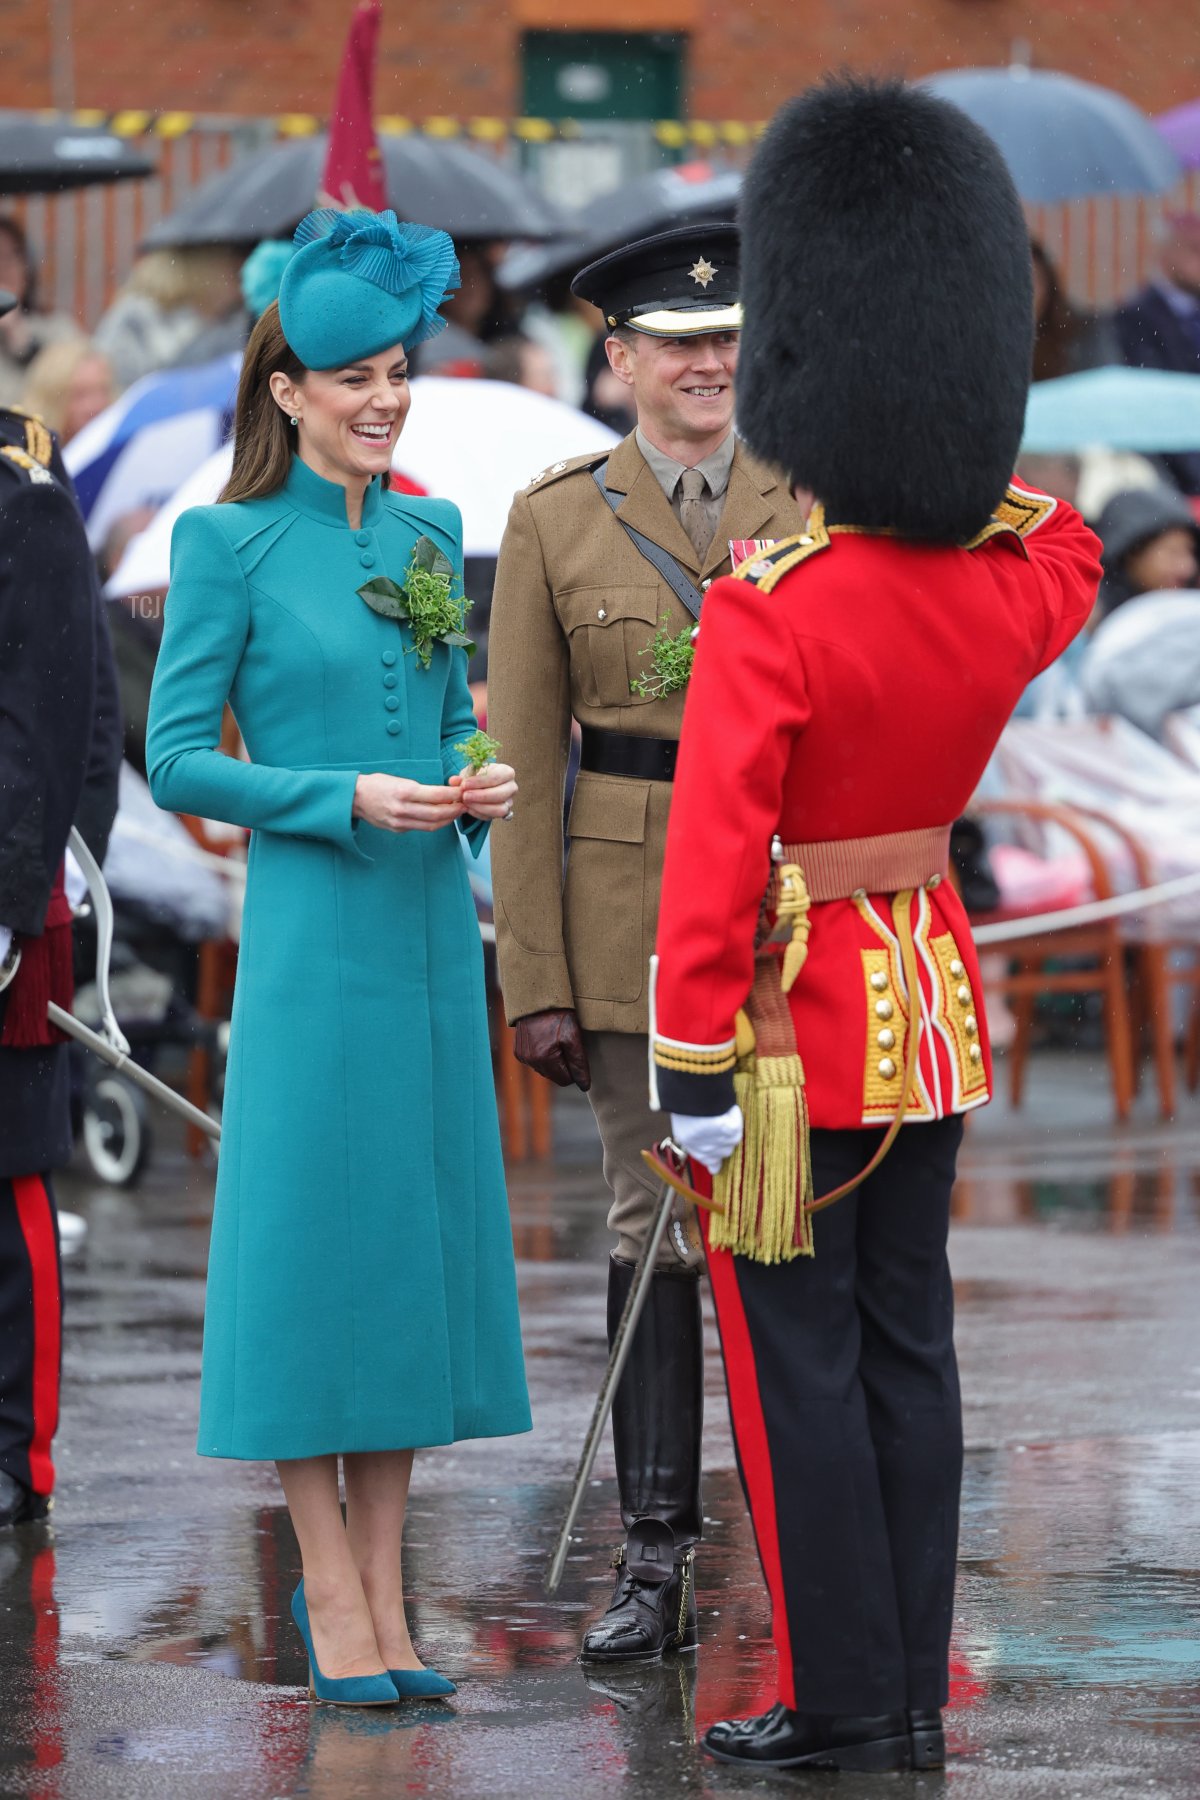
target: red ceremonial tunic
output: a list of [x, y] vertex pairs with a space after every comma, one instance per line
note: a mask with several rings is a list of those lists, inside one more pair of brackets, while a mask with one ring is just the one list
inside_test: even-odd
[[[809, 844], [949, 826], [966, 808], [1006, 723], [1028, 682], [1058, 656], [1089, 617], [1100, 574], [1098, 541], [1071, 507], [1013, 483], [994, 520], [969, 547], [932, 546], [819, 522], [710, 588], [686, 708], [669, 825], [651, 1017], [654, 1103], [679, 1114], [716, 1114], [733, 1105], [735, 1016], [751, 989], [756, 931], [775, 833], [787, 844]], [[812, 905], [807, 959], [789, 994], [812, 1126], [833, 1129], [886, 1124], [898, 1108], [910, 1007], [889, 894], [872, 893]], [[917, 1121], [969, 1110], [990, 1098], [991, 1064], [976, 957], [964, 909], [949, 880], [916, 890], [911, 913], [921, 988], [918, 1076], [906, 1118]]]

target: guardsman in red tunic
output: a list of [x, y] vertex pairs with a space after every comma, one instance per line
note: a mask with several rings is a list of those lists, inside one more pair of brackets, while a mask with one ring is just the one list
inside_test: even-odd
[[1100, 572], [1095, 538], [1069, 507], [1010, 478], [1021, 432], [1032, 342], [1028, 244], [1016, 192], [991, 141], [946, 102], [901, 86], [835, 82], [793, 101], [772, 125], [748, 174], [743, 216], [746, 321], [738, 418], [751, 447], [815, 497], [807, 526], [711, 587], [687, 702], [669, 831], [651, 1026], [653, 1095], [693, 1163], [712, 1170], [718, 1212], [703, 1215], [740, 1464], [773, 1607], [780, 1703], [764, 1716], [714, 1724], [704, 1741], [715, 1756], [754, 1765], [892, 1769], [941, 1763], [963, 1442], [945, 1239], [964, 1115], [990, 1098], [991, 1068], [978, 967], [964, 911], [948, 875], [948, 840], [1026, 683], [1064, 649], [1090, 613]]

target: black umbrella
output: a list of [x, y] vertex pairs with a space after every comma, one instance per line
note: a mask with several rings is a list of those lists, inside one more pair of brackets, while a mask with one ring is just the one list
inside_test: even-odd
[[[472, 239], [547, 238], [562, 231], [562, 216], [520, 174], [461, 144], [414, 135], [381, 138], [389, 204], [403, 220], [442, 228], [459, 242]], [[197, 189], [181, 206], [155, 226], [144, 241], [144, 249], [203, 244], [254, 244], [268, 237], [287, 237], [304, 215], [316, 205], [328, 142], [324, 134], [244, 157]]]
[[535, 288], [556, 275], [572, 271], [619, 245], [678, 225], [734, 219], [742, 172], [706, 160], [658, 169], [630, 181], [591, 202], [569, 217], [565, 234], [552, 243], [514, 249], [506, 256], [498, 272], [499, 283], [508, 290]]
[[125, 141], [104, 130], [61, 122], [9, 117], [0, 122], [0, 195], [47, 193], [153, 174], [155, 165], [133, 151]]

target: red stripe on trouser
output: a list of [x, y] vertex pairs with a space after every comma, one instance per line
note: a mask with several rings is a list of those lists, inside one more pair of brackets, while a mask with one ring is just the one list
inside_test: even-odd
[[34, 1428], [28, 1454], [32, 1489], [41, 1496], [52, 1493], [55, 1476], [50, 1447], [58, 1424], [61, 1359], [61, 1310], [56, 1235], [52, 1201], [41, 1176], [13, 1177], [12, 1184], [18, 1218], [25, 1242], [31, 1271], [34, 1339], [32, 1408]]
[[719, 1325], [732, 1420], [758, 1548], [772, 1604], [772, 1634], [778, 1657], [779, 1697], [788, 1708], [795, 1708], [795, 1684], [778, 1534], [775, 1487], [768, 1437], [757, 1377], [757, 1371], [733, 1256], [728, 1252], [707, 1247], [709, 1276]]

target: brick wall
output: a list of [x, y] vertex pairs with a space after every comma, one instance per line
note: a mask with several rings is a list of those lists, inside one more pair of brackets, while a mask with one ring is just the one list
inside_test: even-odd
[[[690, 114], [698, 118], [760, 119], [825, 68], [851, 65], [917, 75], [940, 67], [1006, 61], [1014, 41], [1027, 40], [1036, 63], [1118, 87], [1151, 113], [1200, 95], [1200, 39], [1181, 0], [1051, 0], [1034, 11], [1025, 0], [694, 0], [689, 69]], [[289, 0], [279, 7], [248, 0], [73, 0], [74, 106], [114, 110], [125, 107], [253, 114], [327, 110], [351, 0]], [[530, 0], [386, 0], [378, 89], [379, 111], [402, 114], [511, 115], [520, 107], [519, 37]], [[54, 103], [47, 0], [0, 0], [0, 107], [44, 107]], [[613, 10], [604, 0], [569, 0], [573, 28], [612, 28]]]

